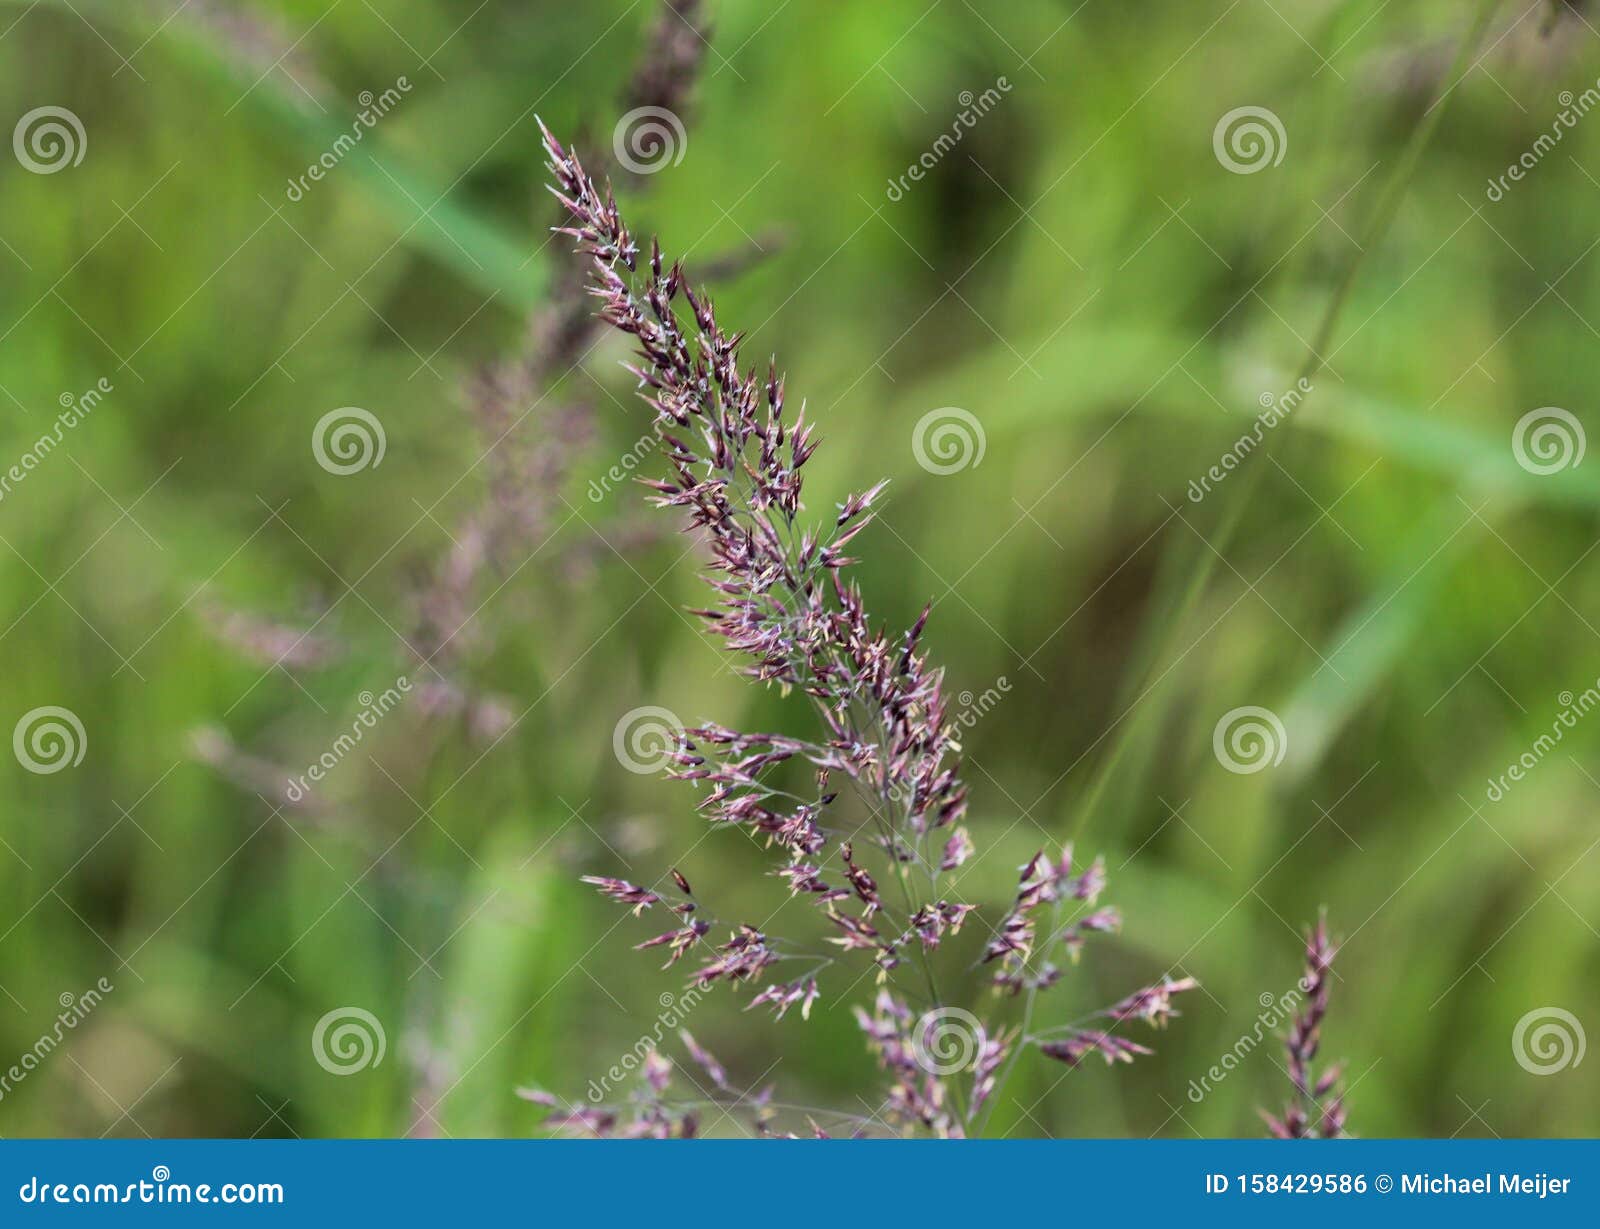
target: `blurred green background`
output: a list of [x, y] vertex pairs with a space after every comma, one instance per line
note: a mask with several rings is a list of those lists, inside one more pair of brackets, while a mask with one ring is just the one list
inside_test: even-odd
[[[928, 643], [954, 695], [1010, 687], [965, 736], [977, 858], [958, 889], [997, 920], [1026, 857], [1069, 838], [1103, 855], [1125, 921], [1040, 1005], [1044, 1024], [1070, 1019], [1174, 968], [1203, 980], [1149, 1060], [1112, 1071], [1025, 1058], [994, 1123], [1013, 1135], [1250, 1135], [1287, 1089], [1273, 1041], [1197, 1103], [1188, 1091], [1299, 975], [1300, 929], [1323, 904], [1344, 937], [1324, 1051], [1347, 1058], [1351, 1130], [1364, 1135], [1593, 1135], [1600, 1062], [1535, 1075], [1512, 1052], [1518, 1020], [1549, 1006], [1600, 1026], [1600, 721], [1582, 720], [1498, 803], [1485, 790], [1600, 674], [1599, 457], [1544, 477], [1517, 464], [1512, 431], [1529, 410], [1556, 405], [1592, 425], [1600, 339], [1600, 121], [1581, 117], [1498, 202], [1486, 190], [1600, 74], [1590, 6], [1503, 2], [1445, 111], [1433, 107], [1477, 3], [888, 0], [865, 5], [720, 0], [680, 162], [622, 191], [631, 222], [695, 264], [760, 241], [766, 258], [716, 288], [723, 320], [749, 328], [746, 358], [776, 353], [825, 440], [808, 471], [811, 510], [889, 475], [886, 514], [856, 545], [870, 609], [897, 627], [934, 599]], [[101, 379], [112, 391], [0, 500], [0, 642], [4, 729], [45, 705], [68, 708], [84, 726], [83, 762], [46, 775], [0, 763], [0, 1065], [54, 1031], [58, 1004], [106, 980], [115, 987], [0, 1104], [1, 1135], [535, 1134], [543, 1112], [513, 1094], [531, 1084], [576, 1097], [655, 1024], [684, 977], [628, 947], [655, 931], [575, 882], [585, 872], [650, 881], [674, 861], [722, 914], [767, 918], [783, 898], [759, 851], [730, 834], [704, 835], [689, 788], [620, 767], [612, 737], [622, 715], [647, 704], [741, 728], [806, 730], [807, 714], [741, 679], [681, 609], [704, 602], [691, 545], [628, 484], [586, 495], [646, 427], [612, 338], [506, 438], [536, 456], [562, 433], [554, 407], [592, 407], [593, 426], [540, 522], [476, 580], [449, 677], [465, 709], [410, 654], [420, 596], [483, 501], [492, 467], [461, 392], [473, 370], [520, 347], [528, 316], [571, 257], [550, 238], [535, 117], [606, 149], [653, 0], [188, 3], [0, 3], [0, 116], [68, 107], [85, 129], [82, 162], [40, 175], [0, 157], [0, 462], [10, 465]], [[772, 1021], [723, 990], [694, 1007], [687, 1024], [742, 1082], [776, 1081], [786, 1101], [854, 1109], [877, 1083], [838, 983], [809, 1020]], [[1273, 444], [1196, 505], [1187, 491], [1299, 372], [1341, 277], [1362, 257], [1313, 391]], [[418, 687], [329, 776], [316, 809], [274, 796], [404, 673]], [[1212, 750], [1218, 719], [1246, 704], [1271, 708], [1287, 735], [1284, 761], [1254, 775], [1227, 772]], [[314, 1060], [316, 1022], [346, 1005], [372, 1012], [387, 1038], [383, 1062], [339, 1079]], [[385, 429], [383, 463], [345, 477], [318, 466], [309, 443], [320, 418], [363, 406]], [[1235, 107], [1268, 107], [1282, 123], [1281, 163], [1236, 175], [1213, 153], [1214, 126]], [[916, 463], [915, 425], [936, 408], [963, 407], [983, 428], [982, 463], [940, 476]], [[362, 106], [404, 77], [412, 88], [303, 200], [286, 192]], [[1001, 77], [1012, 88], [898, 201], [887, 187]], [[1390, 225], [1368, 232], [1388, 185], [1404, 192]], [[1439, 123], [1409, 173], [1405, 151], [1431, 115]]]

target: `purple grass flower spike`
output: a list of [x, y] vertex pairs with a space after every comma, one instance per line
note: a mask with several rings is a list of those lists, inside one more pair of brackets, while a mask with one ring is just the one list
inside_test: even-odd
[[594, 885], [604, 894], [615, 900], [631, 905], [635, 916], [639, 915], [646, 909], [661, 902], [661, 898], [653, 892], [621, 879], [596, 876], [583, 876], [581, 881]]
[[[848, 993], [871, 970], [876, 987], [872, 1008], [852, 1009], [886, 1079], [865, 1120], [844, 1117], [854, 1135], [876, 1127], [957, 1139], [981, 1130], [1020, 1054], [1032, 1048], [1072, 1066], [1095, 1053], [1110, 1065], [1152, 1052], [1112, 1030], [1163, 1025], [1176, 1013], [1171, 1000], [1198, 983], [1168, 976], [1091, 1017], [1106, 1021], [1100, 1029], [996, 1027], [942, 997], [937, 964], [958, 977], [982, 965], [1001, 996], [1026, 994], [1029, 1021], [1035, 994], [1057, 983], [1091, 936], [1116, 931], [1121, 915], [1096, 903], [1106, 884], [1101, 860], [1077, 866], [1070, 846], [1053, 858], [1040, 851], [1021, 868], [1014, 901], [997, 927], [940, 885], [975, 857], [954, 722], [947, 717], [943, 675], [923, 648], [932, 604], [901, 634], [872, 622], [846, 552], [876, 516], [886, 482], [847, 497], [820, 523], [804, 515], [804, 472], [818, 446], [803, 409], [792, 413], [775, 360], [761, 370], [741, 362], [739, 333], [724, 328], [711, 301], [654, 241], [642, 244], [627, 227], [613, 194], [544, 128], [555, 197], [571, 216], [558, 229], [588, 258], [589, 283], [601, 320], [636, 344], [629, 370], [650, 410], [665, 475], [643, 480], [650, 504], [679, 512], [705, 549], [710, 600], [696, 611], [754, 680], [813, 711], [812, 736], [734, 730], [710, 721], [685, 729], [667, 773], [698, 791], [698, 808], [713, 826], [738, 828], [770, 849], [781, 899], [801, 898], [817, 910], [834, 954], [798, 950], [765, 928], [710, 917], [677, 870], [648, 887], [598, 875], [585, 879], [636, 913], [663, 904], [682, 920], [638, 945], [667, 948], [669, 966], [693, 949], [700, 962], [689, 975], [696, 991], [726, 983], [780, 1020], [809, 1017], [830, 991]], [[595, 1106], [571, 1113], [555, 1102], [551, 1126], [615, 1133], [631, 1129], [625, 1104], [597, 1129]], [[721, 1094], [729, 1091], [726, 1074], [691, 1037], [686, 1052]], [[763, 1093], [758, 1128], [765, 1134], [782, 1106]], [[831, 1134], [840, 1123], [806, 1113], [810, 1134]], [[670, 1132], [682, 1126], [662, 1108], [645, 1126]], [[960, 936], [975, 916], [983, 933], [972, 943]]]
[[1047, 1055], [1065, 1063], [1070, 1067], [1075, 1067], [1087, 1056], [1097, 1054], [1109, 1065], [1119, 1062], [1131, 1063], [1136, 1056], [1152, 1054], [1151, 1049], [1102, 1031], [1085, 1030], [1073, 1033], [1062, 1040], [1043, 1044], [1040, 1049]]
[[1324, 915], [1309, 932], [1306, 947], [1306, 971], [1299, 985], [1306, 997], [1306, 1006], [1294, 1019], [1285, 1040], [1289, 1077], [1296, 1095], [1280, 1116], [1263, 1114], [1271, 1136], [1284, 1139], [1337, 1138], [1344, 1137], [1347, 1112], [1342, 1092], [1338, 1088], [1343, 1069], [1342, 1064], [1333, 1064], [1317, 1077], [1312, 1067], [1320, 1049], [1321, 1026], [1327, 1010], [1329, 973], [1338, 948], [1330, 939]]

